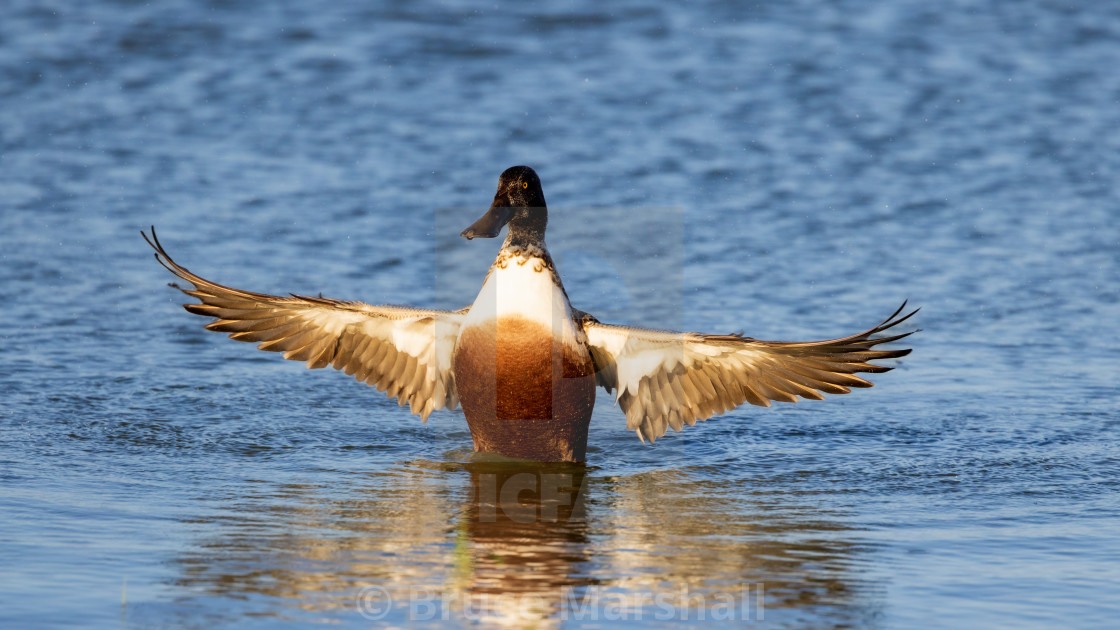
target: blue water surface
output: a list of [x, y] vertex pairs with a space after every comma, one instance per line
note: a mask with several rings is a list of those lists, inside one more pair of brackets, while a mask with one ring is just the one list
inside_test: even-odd
[[[1120, 5], [1106, 2], [847, 1], [489, 4], [458, 2], [79, 2], [8, 0], [0, 29], [0, 627], [290, 627], [652, 627], [1111, 628], [1120, 616], [1120, 395]], [[177, 260], [209, 278], [246, 289], [457, 309], [471, 302], [498, 244], [456, 236], [489, 205], [499, 172], [516, 163], [537, 168], [551, 209], [549, 239], [573, 303], [607, 321], [781, 339], [824, 339], [864, 330], [908, 298], [920, 307], [911, 354], [854, 395], [766, 408], [746, 407], [643, 446], [602, 391], [591, 430], [588, 469], [538, 467], [529, 478], [570, 480], [558, 519], [485, 518], [487, 486], [525, 471], [475, 459], [461, 412], [439, 412], [425, 425], [379, 393], [331, 370], [312, 371], [204, 330], [138, 234], [153, 223]]]

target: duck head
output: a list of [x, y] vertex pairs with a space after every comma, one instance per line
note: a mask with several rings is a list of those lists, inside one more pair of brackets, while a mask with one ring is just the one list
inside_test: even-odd
[[498, 236], [503, 226], [509, 224], [510, 239], [530, 241], [542, 241], [547, 224], [547, 209], [539, 178], [533, 169], [527, 166], [515, 166], [505, 170], [500, 176], [496, 193], [492, 205], [486, 213], [460, 234], [465, 238], [494, 238]]

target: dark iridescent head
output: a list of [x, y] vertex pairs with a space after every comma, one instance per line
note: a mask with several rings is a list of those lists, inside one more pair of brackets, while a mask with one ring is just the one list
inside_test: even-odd
[[544, 234], [547, 224], [547, 209], [539, 178], [533, 169], [527, 166], [515, 166], [505, 170], [500, 176], [496, 193], [491, 207], [482, 217], [460, 234], [467, 239], [479, 238], [493, 238], [498, 236], [503, 226], [509, 223], [511, 236], [528, 240], [543, 240]]

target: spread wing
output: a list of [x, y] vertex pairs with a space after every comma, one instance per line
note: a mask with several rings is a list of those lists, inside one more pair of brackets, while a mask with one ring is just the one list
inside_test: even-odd
[[763, 341], [739, 335], [715, 335], [673, 332], [606, 325], [587, 315], [583, 321], [599, 385], [612, 392], [627, 418], [627, 427], [651, 442], [665, 434], [668, 426], [678, 431], [686, 424], [691, 425], [746, 403], [768, 407], [771, 401], [795, 402], [800, 398], [823, 399], [823, 393], [846, 394], [853, 387], [872, 387], [872, 383], [854, 374], [862, 372], [879, 373], [893, 368], [873, 364], [869, 361], [907, 356], [912, 350], [874, 350], [874, 346], [904, 338], [914, 332], [871, 338], [909, 319], [917, 310], [901, 316], [905, 303], [891, 317], [864, 332], [834, 340], [811, 342], [783, 342]]
[[372, 306], [364, 303], [294, 295], [283, 297], [230, 288], [197, 276], [172, 260], [157, 239], [153, 228], [151, 238], [144, 234], [145, 240], [155, 249], [157, 260], [174, 274], [193, 285], [193, 290], [179, 288], [186, 294], [199, 299], [200, 303], [183, 305], [188, 312], [215, 318], [206, 329], [228, 333], [231, 339], [258, 343], [261, 350], [282, 352], [285, 359], [303, 361], [312, 369], [331, 366], [383, 391], [426, 421], [432, 410], [457, 407], [458, 401], [451, 371], [452, 353], [463, 313], [390, 306]]

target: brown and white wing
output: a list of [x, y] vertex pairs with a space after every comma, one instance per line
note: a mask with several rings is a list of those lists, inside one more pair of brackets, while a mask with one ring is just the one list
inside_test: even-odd
[[907, 356], [911, 349], [875, 350], [874, 346], [904, 338], [915, 331], [890, 336], [872, 337], [909, 319], [917, 310], [901, 316], [905, 304], [880, 324], [858, 334], [833, 340], [812, 342], [783, 342], [763, 341], [737, 335], [718, 335], [673, 332], [605, 325], [588, 316], [583, 321], [599, 385], [612, 392], [627, 418], [627, 426], [643, 440], [656, 441], [669, 427], [678, 430], [747, 403], [768, 407], [771, 401], [796, 402], [799, 398], [822, 399], [824, 393], [845, 394], [853, 387], [872, 387], [872, 383], [854, 374], [885, 372], [893, 368], [873, 364], [869, 361]]
[[463, 313], [390, 306], [373, 306], [364, 303], [294, 295], [283, 297], [235, 289], [212, 282], [194, 274], [172, 260], [157, 239], [153, 228], [151, 239], [144, 237], [155, 250], [157, 260], [173, 273], [193, 285], [193, 289], [179, 289], [201, 302], [183, 305], [188, 312], [216, 318], [204, 328], [227, 333], [234, 340], [258, 343], [261, 350], [282, 352], [285, 359], [304, 361], [311, 370], [330, 366], [375, 387], [426, 420], [433, 410], [457, 407], [458, 401], [451, 371], [452, 353]]

